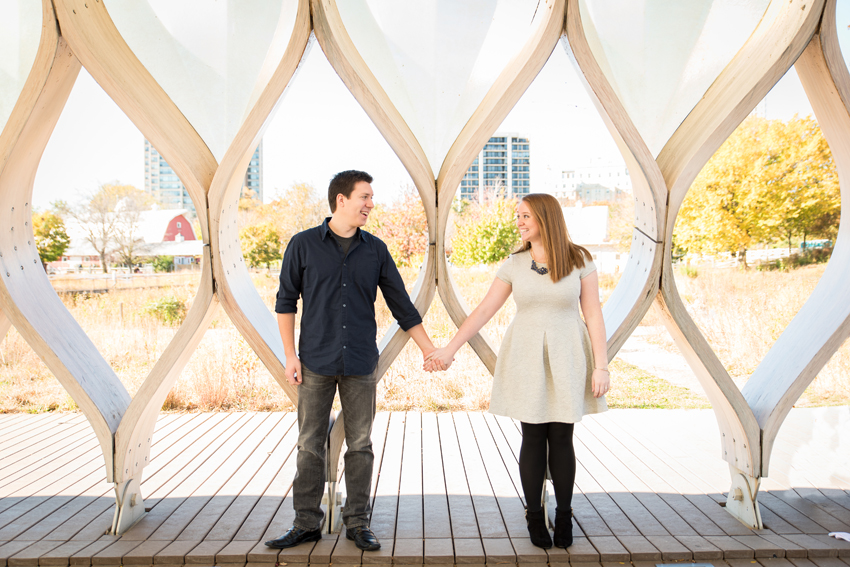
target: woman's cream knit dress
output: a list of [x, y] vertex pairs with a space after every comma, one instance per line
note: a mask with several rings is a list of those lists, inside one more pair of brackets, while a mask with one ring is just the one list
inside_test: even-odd
[[489, 412], [529, 423], [562, 422], [578, 423], [584, 415], [606, 411], [605, 397], [593, 398], [591, 386], [593, 359], [589, 334], [579, 312], [580, 280], [596, 270], [594, 263], [588, 260], [583, 268], [574, 270], [555, 284], [549, 274], [541, 275], [531, 269], [531, 253], [526, 251], [508, 257], [497, 273], [498, 278], [511, 285], [517, 312], [503, 338], [497, 359]]

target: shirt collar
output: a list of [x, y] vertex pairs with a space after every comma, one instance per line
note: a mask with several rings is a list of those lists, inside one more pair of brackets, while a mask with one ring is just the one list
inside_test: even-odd
[[[320, 227], [320, 233], [323, 241], [332, 232], [329, 226], [329, 222], [331, 219], [331, 217], [326, 217], [326, 218]], [[358, 227], [356, 229], [355, 236], [359, 237], [359, 240], [364, 240], [365, 238], [362, 230]]]

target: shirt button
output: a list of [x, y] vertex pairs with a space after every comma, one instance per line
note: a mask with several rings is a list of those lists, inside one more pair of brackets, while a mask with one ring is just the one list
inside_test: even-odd
[[343, 346], [343, 349], [346, 349], [346, 346]]
[[342, 328], [345, 329], [346, 329], [346, 327], [344, 324]]
[[346, 287], [347, 284], [343, 283], [343, 287]]
[[344, 307], [346, 307], [346, 304], [341, 305]]

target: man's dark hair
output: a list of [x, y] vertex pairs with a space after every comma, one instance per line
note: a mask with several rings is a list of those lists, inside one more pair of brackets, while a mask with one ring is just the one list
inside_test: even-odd
[[373, 179], [372, 176], [365, 172], [356, 170], [347, 170], [336, 174], [331, 181], [328, 190], [328, 200], [331, 212], [335, 212], [336, 206], [337, 195], [342, 194], [346, 199], [350, 199], [353, 190], [356, 183], [363, 181], [371, 183]]

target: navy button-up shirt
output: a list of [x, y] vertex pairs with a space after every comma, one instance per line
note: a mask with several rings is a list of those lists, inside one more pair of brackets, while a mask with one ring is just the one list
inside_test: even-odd
[[311, 371], [324, 375], [365, 375], [374, 372], [379, 356], [376, 341], [375, 302], [379, 285], [390, 311], [405, 331], [423, 322], [405, 289], [404, 283], [384, 242], [367, 232], [358, 229], [346, 256], [331, 233], [327, 218], [322, 225], [296, 234], [287, 246], [283, 260], [275, 309], [276, 313], [296, 313], [299, 296], [303, 298], [303, 312], [300, 329], [299, 358]]

